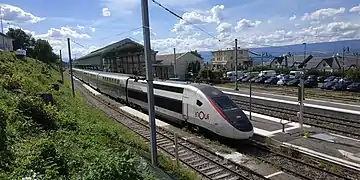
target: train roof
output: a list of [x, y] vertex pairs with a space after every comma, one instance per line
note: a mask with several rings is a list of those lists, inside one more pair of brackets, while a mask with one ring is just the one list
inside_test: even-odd
[[[154, 80], [153, 83], [156, 84], [172, 86], [183, 88], [188, 88], [194, 90], [198, 89], [202, 91], [205, 95], [213, 96], [222, 94], [221, 91], [214, 87], [210, 85], [202, 83], [196, 83], [181, 81], [170, 81], [172, 80], [158, 81]], [[118, 79], [131, 78], [133, 82], [137, 76], [133, 75], [116, 73], [110, 72], [96, 71], [92, 70], [76, 69], [78, 70], [91, 73], [98, 73], [99, 75], [111, 78]], [[147, 83], [147, 81], [143, 79], [139, 80], [138, 81], [138, 82], [145, 83]]]

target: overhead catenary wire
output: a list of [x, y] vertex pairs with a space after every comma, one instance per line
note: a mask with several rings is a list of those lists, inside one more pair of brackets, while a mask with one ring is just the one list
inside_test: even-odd
[[203, 32], [212, 37], [215, 39], [216, 39], [220, 42], [221, 40], [215, 36], [206, 31], [192, 23], [184, 19], [179, 15], [167, 8], [162, 5], [156, 1], [154, 0], [152, 0], [152, 2], [164, 9], [171, 14], [186, 22], [191, 25]]

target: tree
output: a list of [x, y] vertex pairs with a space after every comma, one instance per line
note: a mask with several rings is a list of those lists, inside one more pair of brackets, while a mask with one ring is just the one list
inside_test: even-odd
[[48, 63], [52, 62], [50, 63], [56, 62], [59, 58], [56, 54], [52, 52], [53, 48], [51, 46], [48, 41], [40, 39], [35, 40], [35, 38], [33, 38], [31, 34], [27, 34], [22, 30], [21, 29], [17, 29], [9, 28], [9, 30], [7, 33], [8, 36], [14, 39], [13, 44], [13, 46], [14, 50], [21, 49], [23, 49], [27, 51], [27, 56], [38, 59], [39, 60]]
[[39, 60], [47, 63], [50, 62], [56, 62], [58, 58], [56, 54], [51, 51], [53, 50], [51, 46], [47, 40], [37, 39], [34, 48], [34, 58], [38, 59]]
[[9, 28], [9, 31], [5, 34], [13, 39], [13, 48], [14, 50], [21, 49], [27, 50], [27, 49], [35, 44], [35, 40], [32, 36], [31, 34], [26, 34], [23, 30], [19, 29], [17, 29]]

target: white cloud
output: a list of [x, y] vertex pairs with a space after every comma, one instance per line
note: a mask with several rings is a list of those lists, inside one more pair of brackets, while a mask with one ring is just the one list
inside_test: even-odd
[[235, 29], [237, 32], [244, 29], [254, 28], [261, 24], [263, 22], [256, 20], [257, 21], [252, 21], [247, 19], [243, 19], [237, 22], [237, 27], [236, 25]]
[[220, 24], [219, 24], [217, 28], [216, 29], [218, 33], [222, 33], [229, 32], [231, 31], [232, 25], [230, 23], [224, 22]]
[[86, 27], [78, 25], [77, 25], [77, 28], [80, 30], [82, 30]]
[[337, 14], [341, 14], [345, 12], [345, 8], [344, 7], [340, 7], [339, 9], [330, 8], [324, 9], [320, 9], [314, 12], [309, 14], [310, 13], [305, 13], [303, 17], [300, 19], [303, 21], [309, 20], [310, 21], [318, 21], [327, 17], [331, 17], [337, 15]]
[[291, 21], [296, 19], [297, 17], [295, 14], [288, 19], [291, 20]]
[[0, 5], [2, 9], [3, 19], [6, 21], [14, 22], [19, 23], [36, 23], [46, 19], [43, 17], [38, 17], [28, 12], [26, 12], [22, 9], [18, 7], [6, 4], [0, 4]]
[[353, 7], [348, 11], [351, 12], [360, 12], [360, 3], [359, 5]]
[[[137, 31], [136, 31], [131, 34], [134, 35], [140, 35], [141, 34], [142, 36], [143, 31], [141, 30]], [[150, 28], [150, 35], [152, 36], [156, 36], [156, 33], [152, 30], [154, 29]]]
[[243, 37], [239, 41], [239, 46], [247, 48], [252, 47], [285, 45], [302, 43], [305, 42], [309, 43], [334, 41], [354, 39], [360, 38], [360, 24], [349, 22], [333, 22], [326, 24], [321, 24], [313, 25], [309, 27], [295, 30], [287, 30], [283, 29], [265, 33], [263, 32], [251, 32], [247, 34], [243, 32], [227, 33], [229, 32], [222, 32], [217, 35], [217, 38], [221, 40], [220, 42], [215, 38], [201, 36], [199, 37], [191, 36], [193, 37], [180, 37], [160, 39], [152, 40], [152, 47], [159, 51], [161, 53], [171, 53], [173, 47], [176, 47], [179, 52], [183, 52], [191, 50], [205, 51], [206, 50], [216, 50], [231, 47], [233, 46], [233, 40], [239, 36]]
[[90, 26], [89, 29], [93, 32], [97, 31], [96, 30], [96, 29]]
[[51, 28], [47, 33], [43, 34], [36, 35], [37, 38], [65, 38], [70, 37], [68, 38], [83, 39], [88, 39], [92, 37], [87, 34], [83, 33], [76, 32], [78, 31], [72, 29], [69, 27], [62, 27], [59, 29], [55, 28]]
[[267, 21], [269, 25], [270, 24], [272, 23], [272, 20], [269, 20]]
[[192, 28], [189, 24], [189, 23], [198, 25], [201, 24], [210, 24], [214, 23], [215, 24], [219, 24], [222, 20], [222, 12], [224, 9], [224, 5], [217, 5], [213, 7], [208, 11], [202, 12], [197, 12], [193, 11], [191, 12], [187, 12], [182, 15], [183, 21], [182, 19], [178, 22], [180, 23], [175, 24], [173, 30], [172, 28], [172, 32], [176, 32], [180, 33], [184, 31], [188, 31], [193, 29]]
[[103, 8], [102, 11], [103, 16], [107, 17], [110, 16], [111, 16], [111, 12], [110, 11], [108, 8]]

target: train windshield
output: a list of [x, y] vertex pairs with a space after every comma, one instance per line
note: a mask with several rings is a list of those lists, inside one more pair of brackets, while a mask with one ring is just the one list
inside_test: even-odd
[[227, 96], [221, 96], [217, 97], [212, 97], [212, 100], [224, 111], [228, 111], [233, 110], [238, 108], [234, 102], [230, 100]]

